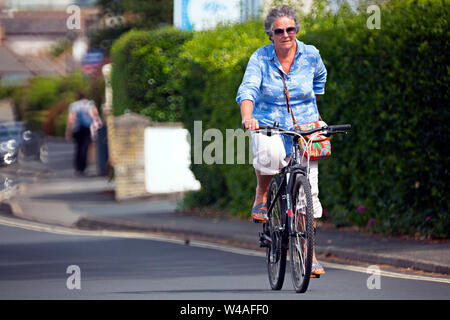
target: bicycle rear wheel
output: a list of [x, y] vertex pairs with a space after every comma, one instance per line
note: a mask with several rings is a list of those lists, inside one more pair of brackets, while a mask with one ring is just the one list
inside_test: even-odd
[[313, 256], [314, 240], [314, 229], [313, 224], [314, 222], [312, 200], [310, 186], [309, 182], [306, 177], [302, 175], [298, 175], [293, 189], [293, 213], [290, 219], [290, 240], [289, 244], [290, 248], [291, 274], [294, 287], [297, 293], [304, 293], [308, 288], [311, 272]]
[[280, 197], [276, 199], [275, 198], [280, 186], [277, 178], [273, 178], [270, 184], [268, 194], [268, 204], [272, 203], [275, 200], [275, 203], [272, 209], [268, 214], [268, 221], [263, 226], [265, 234], [270, 237], [271, 241], [266, 250], [267, 266], [270, 285], [273, 290], [280, 290], [283, 285], [285, 275], [287, 251], [287, 246], [283, 243], [286, 238], [284, 234], [285, 230], [285, 226]]

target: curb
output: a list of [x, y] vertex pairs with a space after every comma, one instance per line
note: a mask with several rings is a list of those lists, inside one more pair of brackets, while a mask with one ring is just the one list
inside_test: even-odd
[[121, 231], [149, 232], [177, 236], [183, 236], [186, 238], [209, 239], [211, 241], [227, 242], [246, 247], [246, 248], [251, 247], [259, 248], [256, 240], [252, 243], [240, 241], [237, 244], [236, 240], [230, 240], [230, 238], [222, 235], [195, 230], [177, 228], [173, 228], [160, 226], [145, 225], [133, 222], [108, 218], [95, 218], [86, 216], [82, 216], [72, 227], [83, 230], [98, 230]]
[[417, 271], [421, 271], [435, 273], [450, 275], [450, 266], [446, 265], [422, 260], [402, 258], [384, 254], [372, 252], [365, 252], [352, 249], [343, 248], [331, 246], [316, 246], [317, 253], [324, 255], [327, 257], [333, 256], [339, 258], [381, 265], [387, 265], [401, 268], [412, 269]]

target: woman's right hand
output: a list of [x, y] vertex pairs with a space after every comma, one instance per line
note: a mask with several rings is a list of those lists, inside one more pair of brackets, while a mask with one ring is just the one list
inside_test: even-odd
[[251, 118], [245, 118], [242, 120], [242, 124], [246, 131], [247, 130], [258, 130], [259, 128], [259, 123], [257, 119]]

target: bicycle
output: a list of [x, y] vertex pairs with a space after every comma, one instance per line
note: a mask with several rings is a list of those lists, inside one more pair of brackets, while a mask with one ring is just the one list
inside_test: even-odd
[[[347, 133], [352, 125], [332, 125], [305, 131], [297, 130], [287, 130], [279, 128], [276, 121], [274, 126], [259, 125], [260, 129], [254, 131], [263, 133], [265, 131], [268, 135], [281, 133], [293, 136], [292, 156], [287, 166], [282, 169], [280, 173], [274, 176], [269, 184], [268, 197], [268, 219], [263, 225], [263, 232], [259, 233], [259, 239], [260, 247], [266, 247], [266, 258], [270, 285], [273, 290], [281, 290], [284, 280], [286, 267], [287, 251], [290, 251], [291, 274], [294, 287], [297, 293], [303, 293], [307, 290], [311, 276], [315, 233], [311, 190], [308, 178], [309, 168], [309, 155], [305, 166], [301, 165], [305, 155], [299, 141], [305, 136], [312, 135], [310, 141], [317, 135], [329, 136], [339, 133]], [[311, 144], [307, 145], [306, 149], [311, 148]]]

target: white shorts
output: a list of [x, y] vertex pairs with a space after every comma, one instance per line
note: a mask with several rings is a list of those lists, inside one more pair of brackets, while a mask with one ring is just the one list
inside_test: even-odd
[[[281, 169], [287, 165], [289, 161], [289, 157], [286, 157], [286, 151], [281, 137], [277, 134], [270, 136], [264, 135], [266, 134], [252, 132], [252, 149], [254, 157], [253, 160], [253, 167], [262, 174], [270, 175], [274, 175], [280, 172]], [[310, 181], [314, 213], [314, 218], [320, 218], [322, 215], [322, 207], [318, 196], [319, 192], [318, 183], [318, 160], [310, 161], [309, 183]], [[306, 166], [306, 159], [301, 163]]]

